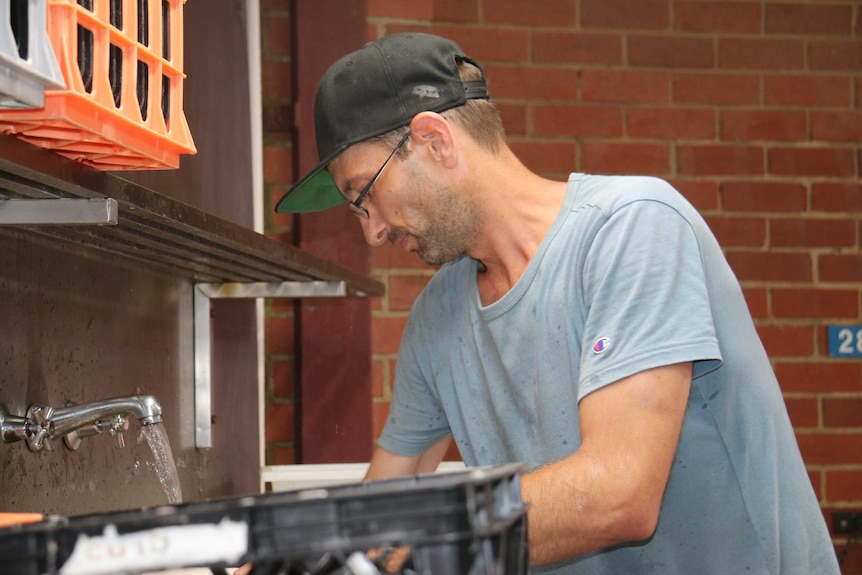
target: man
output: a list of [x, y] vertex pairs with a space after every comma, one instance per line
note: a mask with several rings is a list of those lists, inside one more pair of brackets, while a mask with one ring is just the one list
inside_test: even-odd
[[571, 175], [567, 182], [549, 181], [529, 171], [508, 148], [481, 69], [451, 41], [426, 34], [399, 34], [380, 39], [334, 63], [320, 83], [314, 112], [321, 164], [286, 193], [276, 208], [281, 213], [331, 208], [347, 200], [371, 246], [388, 241], [434, 265], [443, 265], [414, 304], [400, 347], [391, 413], [370, 464], [368, 479], [430, 471], [438, 465], [452, 436], [468, 466], [523, 461], [529, 466], [520, 486], [527, 502], [529, 551], [535, 572], [688, 575], [705, 573], [838, 574], [837, 560], [794, 437], [780, 391], [735, 278], [701, 216], [671, 186], [655, 178]]

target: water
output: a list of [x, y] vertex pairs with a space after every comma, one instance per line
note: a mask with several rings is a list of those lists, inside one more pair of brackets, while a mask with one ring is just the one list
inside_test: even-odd
[[177, 504], [182, 502], [181, 488], [175, 463], [167, 434], [162, 424], [155, 424], [151, 425], [143, 425], [141, 429], [154, 455], [154, 470], [160, 484], [168, 499], [168, 504]]

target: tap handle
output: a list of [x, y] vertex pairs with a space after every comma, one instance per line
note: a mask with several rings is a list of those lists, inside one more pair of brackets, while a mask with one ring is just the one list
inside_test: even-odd
[[53, 433], [53, 424], [52, 419], [54, 410], [50, 407], [34, 405], [28, 409], [26, 419], [26, 440], [28, 447], [31, 451], [39, 451], [44, 448], [50, 450], [54, 448], [51, 439]]
[[127, 430], [129, 426], [128, 419], [122, 415], [117, 414], [103, 424], [107, 428], [109, 435], [116, 437], [117, 445], [120, 448], [125, 447], [124, 434], [123, 432]]

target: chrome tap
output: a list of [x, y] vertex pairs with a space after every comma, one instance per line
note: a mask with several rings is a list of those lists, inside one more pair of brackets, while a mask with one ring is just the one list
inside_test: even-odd
[[117, 438], [119, 447], [124, 445], [122, 432], [129, 428], [126, 416], [131, 415], [137, 418], [141, 425], [152, 425], [162, 421], [160, 404], [155, 397], [148, 395], [134, 395], [56, 408], [40, 405], [31, 405], [24, 417], [10, 415], [4, 405], [0, 404], [0, 435], [6, 444], [24, 439], [31, 451], [38, 451], [43, 448], [52, 449], [52, 439], [62, 437], [65, 445], [70, 449], [77, 449], [82, 438], [105, 431]]

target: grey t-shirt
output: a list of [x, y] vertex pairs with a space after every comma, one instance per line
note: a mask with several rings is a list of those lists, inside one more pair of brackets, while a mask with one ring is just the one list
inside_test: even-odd
[[532, 571], [572, 574], [678, 574], [735, 573], [829, 575], [839, 573], [832, 545], [797, 446], [777, 381], [756, 332], [740, 288], [710, 230], [695, 209], [668, 184], [655, 178], [571, 175], [563, 209], [517, 284], [499, 300], [482, 307], [476, 286], [477, 263], [465, 257], [441, 268], [415, 302], [399, 351], [393, 402], [379, 446], [398, 454], [417, 455], [451, 432], [466, 463], [471, 466], [520, 461], [532, 468], [573, 454], [580, 445], [578, 402], [589, 393], [646, 369], [687, 361], [694, 361], [694, 377], [683, 428], [656, 532], [649, 541], [602, 551]]

